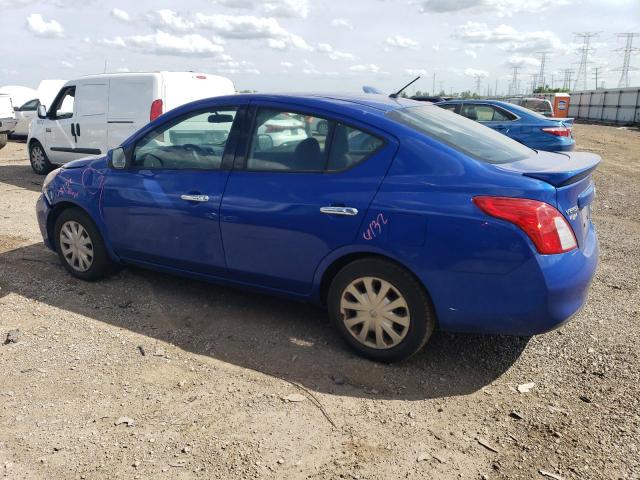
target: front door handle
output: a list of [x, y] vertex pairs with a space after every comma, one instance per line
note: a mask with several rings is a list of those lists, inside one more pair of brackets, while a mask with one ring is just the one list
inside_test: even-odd
[[78, 123], [76, 123], [76, 134], [77, 136], [81, 136], [80, 129], [80, 124]]
[[209, 196], [205, 195], [197, 194], [185, 194], [180, 197], [183, 200], [193, 202], [205, 202], [209, 201]]
[[319, 212], [330, 215], [349, 216], [356, 216], [358, 213], [358, 209], [351, 207], [344, 207], [331, 206], [327, 207], [321, 207]]
[[75, 124], [71, 123], [71, 127], [70, 125], [71, 130], [71, 134], [74, 138], [74, 140], [77, 144], [77, 136], [75, 128]]

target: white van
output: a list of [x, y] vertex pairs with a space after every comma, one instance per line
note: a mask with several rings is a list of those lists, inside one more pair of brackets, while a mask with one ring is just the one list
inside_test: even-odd
[[32, 168], [36, 173], [45, 174], [57, 165], [79, 158], [105, 154], [107, 150], [117, 146], [133, 133], [165, 112], [194, 100], [235, 93], [234, 85], [228, 78], [208, 74], [189, 72], [154, 72], [144, 73], [104, 74], [87, 76], [65, 83], [47, 111], [45, 104], [38, 107], [38, 118], [31, 122], [27, 144]]

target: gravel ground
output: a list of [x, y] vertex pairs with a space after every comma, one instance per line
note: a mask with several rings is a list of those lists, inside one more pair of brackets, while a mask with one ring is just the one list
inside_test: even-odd
[[[580, 148], [600, 153], [605, 159], [595, 175], [598, 191], [594, 215], [601, 243], [601, 263], [584, 310], [563, 328], [538, 337], [522, 338], [436, 334], [426, 350], [403, 364], [389, 366], [371, 363], [352, 354], [330, 327], [323, 311], [304, 305], [130, 268], [101, 283], [84, 283], [70, 277], [41, 242], [33, 209], [42, 179], [31, 172], [23, 144], [13, 143], [0, 151], [0, 477], [15, 479], [81, 479], [342, 478], [367, 479], [422, 478], [561, 479], [640, 478], [640, 361], [639, 357], [640, 197], [640, 130], [577, 124], [575, 132]], [[14, 342], [2, 344], [9, 333]]]

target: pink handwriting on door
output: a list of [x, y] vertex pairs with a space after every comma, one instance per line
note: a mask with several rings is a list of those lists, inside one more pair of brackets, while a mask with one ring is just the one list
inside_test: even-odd
[[371, 240], [382, 233], [384, 224], [385, 226], [388, 222], [388, 219], [385, 218], [383, 213], [379, 213], [369, 224], [367, 228], [362, 235], [365, 240]]

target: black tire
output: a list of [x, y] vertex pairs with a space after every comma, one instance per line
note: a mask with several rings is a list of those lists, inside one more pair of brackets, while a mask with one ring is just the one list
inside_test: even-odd
[[[54, 236], [53, 240], [60, 260], [69, 273], [75, 277], [87, 281], [94, 281], [104, 278], [117, 270], [117, 265], [109, 259], [104, 244], [103, 240], [97, 228], [91, 218], [83, 211], [77, 208], [70, 208], [62, 211], [56, 220], [54, 228]], [[71, 259], [63, 253], [63, 248], [61, 237], [61, 231], [68, 222], [71, 227], [74, 222], [80, 225], [85, 231], [91, 243], [91, 262], [89, 267], [83, 270], [81, 266], [75, 266]]]
[[0, 149], [4, 148], [8, 142], [8, 134], [4, 133], [0, 133]]
[[56, 167], [52, 164], [51, 164], [47, 156], [43, 147], [39, 142], [34, 140], [29, 146], [29, 158], [31, 166], [34, 172], [40, 175], [46, 175]]
[[[422, 349], [429, 339], [435, 329], [436, 319], [431, 301], [423, 286], [409, 271], [390, 261], [377, 258], [367, 258], [354, 261], [341, 269], [334, 278], [328, 291], [328, 308], [331, 319], [349, 345], [361, 355], [372, 360], [388, 363], [407, 359]], [[401, 327], [403, 339], [393, 346], [381, 348], [373, 348], [358, 340], [355, 333], [346, 326], [341, 311], [341, 302], [343, 294], [348, 296], [345, 289], [362, 277], [372, 277], [389, 283], [402, 298], [408, 307], [409, 322], [408, 327]], [[390, 336], [385, 333], [386, 337], [393, 342]], [[366, 333], [367, 338], [374, 332]], [[401, 312], [408, 310], [401, 307]], [[374, 316], [383, 315], [377, 312]], [[383, 303], [388, 301], [385, 296]], [[381, 289], [376, 293], [381, 295]], [[360, 331], [364, 328], [364, 323]]]

